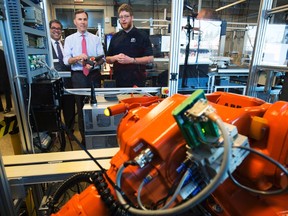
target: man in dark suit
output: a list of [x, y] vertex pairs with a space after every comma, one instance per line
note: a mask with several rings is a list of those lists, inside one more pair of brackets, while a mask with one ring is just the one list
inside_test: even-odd
[[11, 94], [11, 89], [8, 74], [6, 62], [4, 52], [1, 48], [0, 51], [0, 89], [5, 95], [6, 104], [6, 108], [5, 111], [2, 103], [1, 96], [0, 99], [0, 111], [4, 113], [8, 113], [10, 112], [12, 107]]
[[[49, 23], [51, 41], [53, 57], [54, 68], [58, 71], [69, 71], [70, 73], [71, 68], [63, 63], [63, 47], [61, 39], [62, 33], [62, 29], [63, 27], [60, 21], [56, 20], [51, 20]], [[65, 95], [63, 96], [62, 105], [63, 114], [65, 125], [71, 130], [69, 131], [73, 131], [73, 127], [75, 122], [75, 99], [74, 95]], [[64, 87], [67, 88], [72, 88], [72, 86], [71, 77], [67, 77], [65, 78], [64, 79]]]

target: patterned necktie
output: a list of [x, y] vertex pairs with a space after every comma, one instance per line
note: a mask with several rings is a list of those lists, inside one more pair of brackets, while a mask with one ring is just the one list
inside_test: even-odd
[[56, 45], [58, 56], [59, 61], [62, 62], [63, 62], [63, 54], [58, 41], [55, 42]]
[[[86, 35], [82, 34], [82, 53], [83, 53], [87, 55], [87, 49], [85, 36]], [[89, 72], [89, 69], [85, 68], [85, 65], [83, 65], [83, 74], [86, 76], [88, 76]]]

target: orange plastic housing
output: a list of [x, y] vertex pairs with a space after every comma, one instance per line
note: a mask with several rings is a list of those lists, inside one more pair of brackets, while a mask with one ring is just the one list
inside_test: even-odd
[[265, 103], [265, 101], [259, 99], [241, 95], [224, 92], [216, 92], [206, 96], [208, 100], [213, 106], [216, 110], [217, 114], [221, 117], [223, 121], [237, 126], [238, 131], [240, 134], [248, 136], [249, 130], [249, 126], [251, 122], [253, 116], [263, 116], [265, 112], [272, 104]]
[[[248, 136], [250, 145], [254, 149], [259, 151], [271, 157], [287, 168], [288, 162], [288, 102], [279, 101], [273, 104], [266, 103], [258, 99], [240, 95], [236, 95], [228, 93], [217, 92], [207, 96], [208, 100], [212, 102], [217, 111], [218, 115], [225, 121], [233, 124], [237, 126], [239, 133]], [[211, 206], [210, 211], [217, 215], [236, 215], [254, 216], [259, 215], [266, 216], [270, 216], [274, 215], [281, 216], [287, 215], [288, 211], [288, 193], [280, 195], [265, 195], [259, 196], [235, 186], [229, 178], [212, 194], [222, 208], [222, 213], [217, 212]], [[287, 187], [287, 176], [284, 176], [274, 165], [254, 154], [249, 154], [234, 174], [236, 179], [243, 184], [258, 190], [272, 190]]]
[[[138, 188], [144, 178], [149, 174], [154, 177], [152, 181], [144, 187], [141, 193], [142, 202], [148, 205], [152, 204], [165, 197], [174, 180], [177, 176], [176, 169], [186, 157], [186, 143], [171, 113], [181, 103], [188, 97], [184, 95], [176, 94], [160, 102], [155, 100], [138, 106], [132, 100], [124, 103], [122, 107], [126, 107], [127, 112], [119, 124], [117, 134], [120, 151], [111, 159], [111, 166], [107, 173], [110, 178], [115, 181], [117, 171], [123, 163], [132, 160], [148, 147], [152, 150], [154, 156], [152, 161], [141, 169], [136, 166], [129, 166], [123, 171], [121, 187], [129, 199], [136, 204]], [[262, 100], [245, 96], [230, 93], [216, 92], [206, 96], [208, 100], [215, 109], [217, 113], [224, 121], [237, 126], [239, 133], [248, 136], [251, 147], [258, 150], [280, 162], [283, 166], [287, 166], [288, 146], [288, 103], [280, 101], [272, 105]], [[212, 204], [207, 202], [207, 210], [214, 215], [270, 215], [279, 215], [283, 212], [288, 211], [288, 194], [271, 196], [260, 196], [249, 193], [233, 184], [228, 178], [213, 194], [216, 204], [221, 207], [221, 211], [216, 211]], [[233, 174], [239, 182], [261, 190], [287, 187], [287, 178], [281, 175], [280, 171], [273, 165], [254, 154], [250, 154]], [[82, 215], [106, 215], [101, 199], [97, 196], [97, 192], [93, 192], [87, 201], [79, 203], [73, 199], [73, 204], [66, 203], [70, 206], [88, 203], [96, 206], [88, 213]], [[61, 210], [57, 215], [68, 215], [67, 210]], [[69, 213], [70, 216], [79, 214]], [[178, 199], [174, 205], [182, 200]], [[91, 187], [86, 190], [91, 191]], [[87, 208], [82, 205], [82, 209]], [[101, 208], [101, 214], [98, 213]]]
[[77, 194], [72, 197], [61, 209], [60, 211], [55, 214], [51, 214], [53, 215], [70, 216], [74, 216], [78, 215], [85, 216], [100, 215], [102, 216], [109, 215], [109, 211], [108, 210], [97, 191], [94, 185], [90, 185], [89, 187], [84, 190], [81, 194]]

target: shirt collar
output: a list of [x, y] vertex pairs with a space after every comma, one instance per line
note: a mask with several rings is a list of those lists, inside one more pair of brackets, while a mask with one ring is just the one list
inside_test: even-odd
[[128, 31], [122, 30], [128, 34], [130, 32], [134, 29], [134, 26], [132, 26]]
[[[58, 42], [57, 41], [51, 38], [51, 41], [54, 46], [56, 46], [56, 43], [54, 42]], [[60, 47], [64, 46], [63, 45], [61, 41], [62, 40], [58, 40]]]
[[78, 31], [77, 32], [78, 36], [82, 36], [82, 34], [86, 35], [84, 36], [86, 37], [88, 33], [87, 32], [86, 30], [84, 33], [82, 33]]

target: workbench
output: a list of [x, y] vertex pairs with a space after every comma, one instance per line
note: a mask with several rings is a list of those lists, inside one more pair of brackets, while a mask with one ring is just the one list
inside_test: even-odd
[[[79, 151], [60, 152], [46, 153], [5, 156], [2, 157], [6, 173], [10, 186], [33, 184], [35, 184], [65, 180], [65, 179], [73, 174], [80, 172], [89, 171], [100, 171], [99, 167], [95, 164], [83, 150], [77, 150]], [[114, 148], [99, 149], [89, 150], [90, 154], [100, 163], [103, 168], [108, 169], [110, 166], [110, 161], [113, 156], [118, 152], [119, 148], [118, 147]]]
[[[232, 68], [229, 68], [225, 69], [218, 69], [217, 71], [208, 73], [208, 84], [207, 93], [211, 93], [217, 91], [219, 90], [217, 89], [223, 89], [226, 91], [229, 89], [242, 89], [242, 94], [245, 95], [246, 91], [246, 82], [230, 82], [230, 78], [233, 77], [240, 77], [244, 78], [244, 77], [248, 78], [245, 80], [248, 80], [249, 70], [248, 68], [236, 68], [230, 69]], [[227, 83], [216, 83], [216, 78], [222, 79], [223, 78], [227, 78]]]

